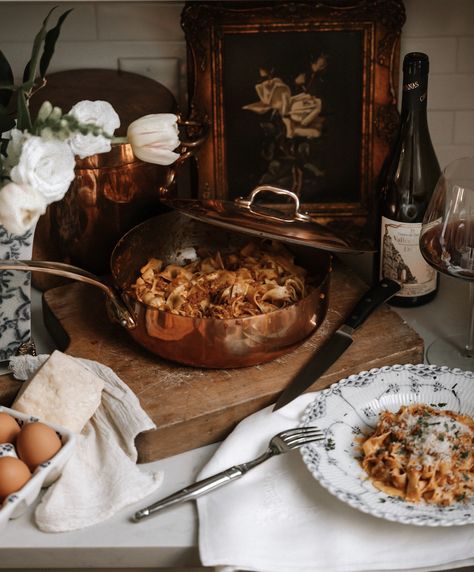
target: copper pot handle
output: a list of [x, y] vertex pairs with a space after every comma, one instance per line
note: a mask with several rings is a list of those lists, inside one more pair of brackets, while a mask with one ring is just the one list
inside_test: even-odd
[[166, 180], [164, 184], [160, 189], [160, 197], [168, 197], [171, 187], [175, 184], [176, 176], [179, 169], [188, 159], [194, 155], [196, 151], [204, 142], [207, 138], [209, 133], [209, 124], [203, 119], [184, 119], [178, 114], [177, 124], [184, 129], [191, 128], [194, 133], [190, 136], [181, 135], [181, 144], [179, 149], [180, 155], [178, 159], [167, 169]]
[[137, 324], [135, 318], [123, 299], [117, 293], [114, 289], [103, 282], [95, 275], [76, 266], [58, 262], [25, 260], [18, 260], [12, 259], [0, 261], [0, 271], [7, 270], [22, 271], [41, 272], [60, 276], [95, 286], [101, 289], [107, 295], [109, 303], [109, 307], [112, 319], [128, 329], [134, 329]]

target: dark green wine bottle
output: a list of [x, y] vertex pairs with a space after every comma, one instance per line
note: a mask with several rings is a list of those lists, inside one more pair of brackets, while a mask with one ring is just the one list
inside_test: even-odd
[[380, 206], [381, 222], [379, 276], [398, 280], [403, 285], [399, 293], [389, 301], [390, 304], [407, 307], [420, 305], [434, 299], [438, 288], [438, 279], [436, 271], [425, 262], [419, 249], [419, 237], [422, 220], [430, 198], [440, 175], [440, 167], [432, 144], [427, 121], [427, 90], [429, 66], [429, 60], [426, 54], [414, 52], [406, 55], [403, 62], [403, 89], [400, 124], [397, 139], [386, 163], [380, 189]]

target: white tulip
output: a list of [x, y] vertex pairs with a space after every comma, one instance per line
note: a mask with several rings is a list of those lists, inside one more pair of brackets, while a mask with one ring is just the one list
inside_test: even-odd
[[11, 182], [0, 188], [0, 224], [4, 226], [8, 232], [18, 235], [22, 235], [35, 225], [39, 217], [46, 211], [47, 203], [43, 196], [33, 188], [25, 185], [21, 185]]
[[78, 132], [74, 133], [68, 141], [74, 154], [79, 156], [81, 159], [99, 153], [109, 152], [111, 148], [111, 138], [116, 130], [120, 125], [120, 118], [110, 103], [106, 101], [99, 100], [95, 101], [83, 100], [74, 105], [71, 109], [68, 114], [76, 118], [80, 123], [87, 124], [93, 124], [101, 128], [109, 137], [100, 134], [96, 135], [89, 133], [85, 135]]
[[74, 177], [75, 158], [69, 146], [66, 142], [53, 139], [45, 140], [37, 136], [31, 136], [23, 142], [18, 163], [11, 169], [10, 178], [15, 183], [32, 187], [43, 196], [47, 204], [61, 199], [67, 191]]
[[127, 132], [127, 138], [132, 147], [134, 155], [143, 161], [163, 165], [169, 165], [175, 162], [179, 158], [179, 154], [173, 152], [180, 144], [177, 121], [177, 116], [173, 114], [165, 113], [161, 114], [153, 114], [144, 116], [132, 122], [129, 126]]

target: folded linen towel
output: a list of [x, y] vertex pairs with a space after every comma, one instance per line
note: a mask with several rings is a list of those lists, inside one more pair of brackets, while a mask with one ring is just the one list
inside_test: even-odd
[[[273, 458], [248, 473], [245, 477], [208, 495], [198, 499], [199, 527], [199, 548], [203, 565], [221, 567], [221, 572], [240, 570], [263, 572], [347, 572], [404, 570], [429, 571], [451, 569], [474, 564], [474, 525], [435, 528], [408, 525], [391, 522], [362, 513], [340, 501], [319, 485], [305, 466], [299, 452], [295, 451]], [[314, 394], [304, 394], [280, 410], [272, 413], [272, 406], [264, 409], [243, 420], [223, 443], [198, 477], [205, 478], [230, 466], [250, 460], [262, 452], [273, 435], [285, 429], [298, 426], [305, 407], [314, 399]]]
[[[66, 465], [60, 478], [48, 488], [35, 512], [35, 520], [41, 530], [49, 532], [69, 531], [92, 525], [107, 519], [124, 507], [142, 499], [159, 488], [163, 479], [161, 472], [149, 473], [142, 470], [137, 465], [137, 452], [134, 442], [140, 432], [156, 428], [154, 424], [141, 407], [138, 399], [128, 387], [110, 368], [93, 361], [75, 358], [105, 381], [101, 405], [79, 435], [73, 455]], [[16, 379], [29, 380], [49, 356], [22, 356], [11, 358], [10, 367]]]

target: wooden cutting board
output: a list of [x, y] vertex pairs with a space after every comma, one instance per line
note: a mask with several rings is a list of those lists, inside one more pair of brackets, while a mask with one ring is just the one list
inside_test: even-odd
[[[223, 439], [239, 421], [254, 412], [272, 403], [300, 368], [343, 321], [367, 287], [354, 273], [341, 265], [336, 265], [331, 278], [329, 311], [325, 320], [317, 332], [291, 353], [266, 364], [247, 368], [223, 370], [206, 370], [183, 366], [162, 360], [138, 346], [122, 328], [111, 323], [107, 318], [103, 295], [98, 289], [79, 283], [63, 286], [49, 290], [43, 295], [45, 323], [60, 348], [71, 355], [96, 360], [111, 367], [139, 398], [142, 406], [156, 424], [157, 429], [140, 435], [137, 440], [140, 462], [152, 461]], [[423, 341], [389, 306], [383, 305], [354, 333], [354, 342], [343, 355], [309, 390], [321, 389], [344, 377], [371, 368], [400, 363], [420, 363], [423, 359]], [[0, 381], [0, 401], [12, 398], [19, 384], [11, 379], [9, 385]]]

